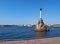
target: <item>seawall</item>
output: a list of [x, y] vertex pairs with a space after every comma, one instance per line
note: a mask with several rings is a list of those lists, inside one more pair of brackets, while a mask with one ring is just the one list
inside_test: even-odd
[[40, 39], [36, 39], [24, 40], [11, 40], [7, 41], [6, 39], [6, 41], [2, 40], [0, 40], [0, 44], [60, 44], [60, 37], [54, 37], [50, 38], [46, 38]]

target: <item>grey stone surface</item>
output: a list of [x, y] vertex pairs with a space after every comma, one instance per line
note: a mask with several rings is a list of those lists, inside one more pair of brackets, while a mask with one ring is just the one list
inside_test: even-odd
[[54, 37], [50, 38], [46, 38], [42, 39], [37, 39], [25, 40], [17, 40], [5, 41], [1, 41], [0, 39], [0, 44], [60, 44], [60, 37]]

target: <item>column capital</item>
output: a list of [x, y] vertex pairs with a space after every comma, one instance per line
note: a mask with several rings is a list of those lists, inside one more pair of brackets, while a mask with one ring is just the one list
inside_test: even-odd
[[42, 11], [42, 8], [39, 9]]

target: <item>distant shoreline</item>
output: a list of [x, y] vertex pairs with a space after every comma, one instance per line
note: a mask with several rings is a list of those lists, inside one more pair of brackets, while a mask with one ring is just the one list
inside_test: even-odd
[[[35, 26], [35, 24], [27, 24], [25, 25], [0, 25], [0, 26], [4, 27], [5, 26]], [[60, 27], [60, 24], [49, 24], [46, 26], [51, 26]]]

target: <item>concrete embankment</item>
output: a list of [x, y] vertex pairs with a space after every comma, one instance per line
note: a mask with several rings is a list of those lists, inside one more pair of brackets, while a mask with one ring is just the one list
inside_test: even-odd
[[11, 40], [7, 41], [6, 39], [6, 41], [2, 40], [4, 41], [0, 40], [0, 44], [60, 44], [60, 37], [53, 37], [51, 38], [46, 38], [40, 39], [36, 39], [24, 40]]

